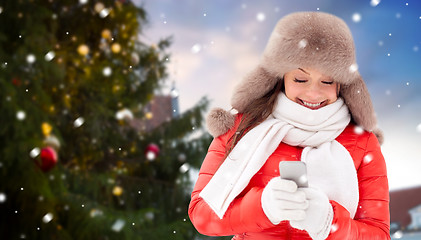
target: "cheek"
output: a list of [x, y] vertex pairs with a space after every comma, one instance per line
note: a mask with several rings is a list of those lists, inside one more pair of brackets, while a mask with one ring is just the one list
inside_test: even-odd
[[299, 88], [298, 90], [293, 84], [285, 84], [285, 94], [289, 99], [293, 100], [297, 97], [299, 90], [298, 92]]
[[333, 86], [331, 87], [327, 90], [327, 92], [328, 98], [333, 102], [337, 100], [339, 91], [338, 90], [337, 86]]

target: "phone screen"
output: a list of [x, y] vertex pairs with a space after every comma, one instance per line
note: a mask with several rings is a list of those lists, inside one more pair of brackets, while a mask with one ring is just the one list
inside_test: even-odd
[[308, 187], [307, 171], [305, 162], [297, 161], [283, 161], [279, 163], [279, 169], [281, 178], [294, 181], [298, 186], [299, 187]]

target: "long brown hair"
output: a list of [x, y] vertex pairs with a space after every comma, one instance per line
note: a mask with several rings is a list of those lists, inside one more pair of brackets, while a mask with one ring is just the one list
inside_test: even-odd
[[274, 87], [263, 96], [253, 101], [248, 105], [246, 107], [241, 118], [240, 123], [237, 129], [235, 134], [230, 138], [226, 147], [226, 152], [225, 156], [228, 156], [229, 154], [238, 142], [246, 133], [265, 120], [272, 113], [279, 93], [283, 90], [284, 86], [282, 78], [278, 78], [278, 80]]

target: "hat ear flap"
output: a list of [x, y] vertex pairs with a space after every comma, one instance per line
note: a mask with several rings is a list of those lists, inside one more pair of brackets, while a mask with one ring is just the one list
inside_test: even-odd
[[341, 85], [340, 93], [349, 109], [351, 113], [352, 118], [355, 122], [366, 130], [372, 132], [376, 127], [376, 118], [374, 110], [370, 96], [366, 86], [363, 80], [359, 74], [358, 77], [351, 82], [351, 84]]
[[278, 80], [277, 76], [275, 76], [265, 69], [260, 65], [259, 65], [247, 75], [245, 77], [237, 86], [234, 90], [231, 100], [231, 104], [239, 113], [243, 112], [250, 103], [255, 100], [261, 97], [265, 94], [272, 89]]
[[207, 128], [210, 134], [215, 138], [227, 132], [232, 128], [234, 127], [235, 123], [235, 116], [231, 114], [231, 113], [220, 108], [216, 108], [211, 110], [206, 119], [206, 122]]
[[380, 145], [382, 145], [384, 141], [384, 135], [382, 131], [378, 128], [377, 128], [373, 130], [373, 132], [377, 138]]

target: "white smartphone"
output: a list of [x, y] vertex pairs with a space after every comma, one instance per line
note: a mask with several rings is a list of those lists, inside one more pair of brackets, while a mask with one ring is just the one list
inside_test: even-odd
[[294, 181], [298, 186], [299, 187], [308, 187], [307, 171], [305, 162], [297, 161], [281, 161], [279, 164], [279, 170], [281, 178]]

